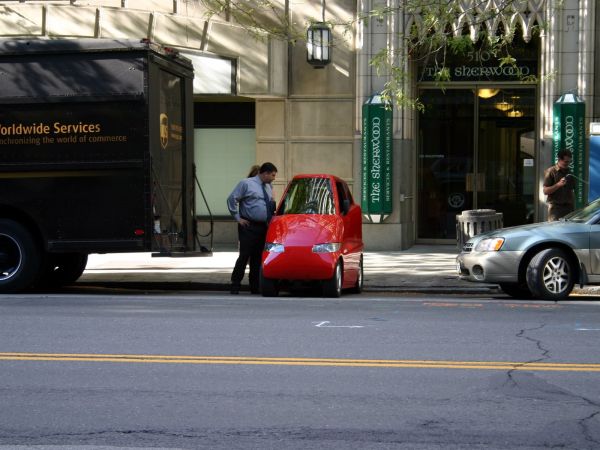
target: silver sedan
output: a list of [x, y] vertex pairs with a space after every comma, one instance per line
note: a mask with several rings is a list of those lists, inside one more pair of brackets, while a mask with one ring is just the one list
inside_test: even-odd
[[475, 282], [498, 283], [504, 292], [516, 298], [536, 298], [550, 300], [560, 300], [568, 297], [575, 284], [600, 284], [600, 198], [579, 210], [574, 212], [557, 222], [546, 222], [501, 229], [475, 236], [466, 243], [457, 258], [457, 269], [460, 278]]

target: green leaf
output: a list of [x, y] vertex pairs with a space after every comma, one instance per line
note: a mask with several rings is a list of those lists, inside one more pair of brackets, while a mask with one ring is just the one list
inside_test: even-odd
[[512, 66], [516, 66], [516, 64], [517, 60], [510, 55], [506, 55], [508, 56], [501, 57], [500, 60], [500, 67], [507, 65]]

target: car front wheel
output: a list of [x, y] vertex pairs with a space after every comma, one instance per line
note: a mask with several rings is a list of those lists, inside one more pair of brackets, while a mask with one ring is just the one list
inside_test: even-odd
[[261, 295], [265, 297], [277, 297], [279, 293], [278, 281], [273, 279], [265, 278], [261, 268], [260, 277], [260, 287]]
[[330, 279], [325, 281], [323, 284], [323, 294], [328, 297], [340, 297], [342, 290], [342, 267], [340, 262], [338, 261], [335, 267], [333, 275]]
[[568, 256], [563, 250], [555, 248], [550, 248], [542, 251], [535, 255], [530, 262], [527, 268], [526, 277], [528, 287], [534, 297], [547, 300], [562, 300], [568, 297], [573, 288], [575, 279], [575, 268], [572, 262]]

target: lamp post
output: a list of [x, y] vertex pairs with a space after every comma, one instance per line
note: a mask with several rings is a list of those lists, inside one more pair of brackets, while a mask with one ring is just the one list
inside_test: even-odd
[[323, 68], [331, 62], [331, 28], [326, 22], [315, 22], [308, 27], [307, 32], [307, 62], [315, 68]]

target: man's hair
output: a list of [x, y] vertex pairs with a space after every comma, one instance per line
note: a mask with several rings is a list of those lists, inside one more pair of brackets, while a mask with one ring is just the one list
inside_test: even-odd
[[265, 162], [260, 166], [259, 173], [267, 173], [278, 172], [278, 171], [275, 165], [269, 162]]
[[566, 157], [572, 158], [572, 153], [570, 150], [566, 149], [563, 149], [559, 151], [557, 155], [558, 160], [562, 160]]

